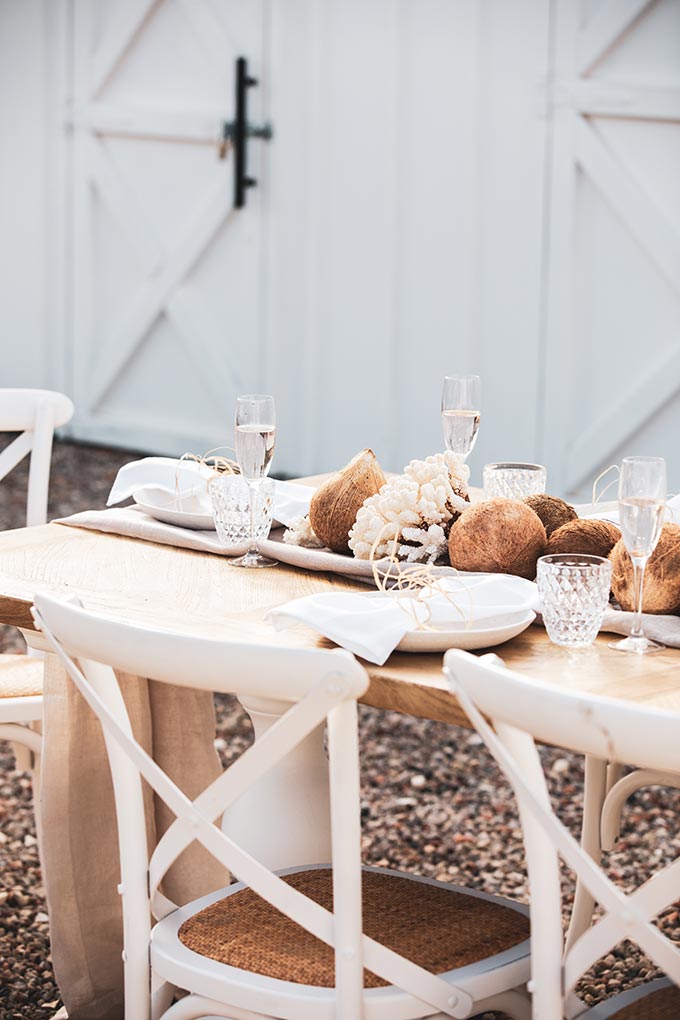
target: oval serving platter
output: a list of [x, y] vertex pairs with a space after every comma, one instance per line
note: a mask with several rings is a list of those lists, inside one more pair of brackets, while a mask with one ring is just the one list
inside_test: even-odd
[[531, 609], [525, 612], [496, 618], [492, 621], [486, 621], [485, 626], [462, 626], [452, 629], [412, 630], [406, 634], [397, 647], [398, 651], [422, 653], [431, 652], [443, 652], [451, 648], [473, 650], [492, 647], [507, 642], [527, 629], [536, 620], [536, 615]]
[[150, 516], [159, 521], [180, 527], [196, 530], [215, 530], [212, 512], [206, 512], [206, 504], [196, 494], [186, 495], [180, 497], [162, 488], [151, 486], [146, 486], [134, 492], [133, 497], [134, 503]]

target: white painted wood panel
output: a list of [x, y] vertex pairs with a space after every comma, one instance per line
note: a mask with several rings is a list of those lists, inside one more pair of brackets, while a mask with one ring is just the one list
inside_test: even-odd
[[[74, 37], [66, 38], [71, 0], [0, 0], [3, 94], [21, 96], [22, 107], [5, 104], [16, 146], [2, 154], [3, 192], [14, 197], [0, 244], [6, 267], [2, 309], [6, 382], [66, 387], [78, 403], [77, 436], [174, 453], [229, 440], [235, 392], [259, 387], [276, 393], [281, 420], [276, 468], [290, 473], [328, 469], [370, 443], [389, 469], [442, 447], [438, 409], [441, 376], [447, 371], [480, 371], [484, 382], [483, 418], [472, 469], [496, 458], [542, 459], [549, 467], [551, 490], [585, 492], [598, 470], [626, 452], [660, 452], [669, 457], [671, 484], [680, 489], [680, 310], [680, 5], [674, 0], [456, 0], [108, 0], [72, 0]], [[251, 117], [274, 121], [275, 140], [250, 146], [249, 158], [260, 183], [241, 215], [230, 212], [232, 164], [217, 162], [214, 142], [221, 121], [232, 112], [233, 58], [248, 55], [263, 85], [251, 93]], [[74, 92], [64, 114], [62, 81], [71, 75]], [[51, 124], [66, 144], [54, 145]]]
[[585, 496], [598, 472], [627, 454], [644, 453], [667, 457], [671, 489], [680, 487], [680, 268], [680, 44], [680, 6], [672, 0], [620, 0], [606, 5], [559, 0], [557, 18], [551, 199], [548, 227], [550, 241], [544, 458], [551, 465], [558, 489]]
[[550, 10], [548, 4], [531, 0], [517, 4], [493, 0], [482, 5], [483, 16], [480, 27], [480, 79], [479, 218], [478, 223], [479, 281], [475, 292], [479, 342], [483, 352], [481, 367], [484, 389], [482, 419], [477, 445], [471, 463], [480, 480], [482, 464], [500, 460], [536, 461], [540, 442], [538, 409], [543, 380], [543, 342], [542, 301], [544, 283], [546, 178], [546, 137], [550, 129], [546, 89], [550, 68]]
[[282, 416], [277, 462], [313, 471], [344, 462], [364, 445], [371, 445], [387, 468], [400, 469], [407, 459], [442, 449], [439, 409], [441, 379], [446, 372], [481, 371], [485, 378], [485, 408], [473, 467], [494, 456], [535, 456], [545, 147], [545, 86], [548, 70], [548, 9], [530, 0], [509, 6], [497, 0], [455, 3], [427, 0], [326, 3], [319, 0], [298, 0], [272, 9], [272, 113], [278, 141], [272, 146], [267, 184], [268, 360], [279, 387]]
[[40, 0], [16, 3], [11, 0], [0, 0], [0, 169], [0, 356], [0, 386], [49, 386], [51, 365], [47, 340], [48, 325], [46, 244], [47, 238], [47, 186], [46, 163], [48, 153], [46, 95], [49, 67], [45, 31], [45, 12]]
[[[231, 442], [233, 407], [237, 393], [262, 386], [260, 335], [260, 201], [257, 191], [250, 191], [247, 213], [233, 210], [232, 158], [220, 162], [216, 148], [223, 121], [233, 117], [234, 62], [242, 53], [249, 57], [254, 74], [261, 64], [264, 35], [263, 3], [246, 0], [225, 4], [208, 0], [120, 0], [104, 5], [88, 0], [74, 0], [73, 191], [72, 365], [77, 414], [72, 431], [79, 437], [171, 452], [197, 451]], [[249, 171], [258, 177], [261, 145], [250, 145]], [[255, 89], [250, 94], [250, 117], [259, 120], [263, 102]]]

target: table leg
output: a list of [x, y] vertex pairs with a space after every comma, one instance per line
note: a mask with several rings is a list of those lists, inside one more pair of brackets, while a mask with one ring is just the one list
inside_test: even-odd
[[[600, 830], [601, 814], [607, 787], [607, 761], [586, 754], [585, 766], [584, 796], [581, 845], [597, 864], [601, 861], [601, 839]], [[566, 950], [570, 949], [580, 936], [591, 925], [595, 903], [594, 899], [581, 882], [577, 880], [575, 896], [566, 941]]]
[[[276, 870], [298, 865], [308, 865], [331, 862], [331, 854], [328, 764], [323, 745], [324, 726], [319, 726], [223, 814], [222, 829], [242, 847], [267, 866]], [[256, 741], [290, 708], [290, 704], [267, 699], [241, 698], [241, 703], [251, 719]]]

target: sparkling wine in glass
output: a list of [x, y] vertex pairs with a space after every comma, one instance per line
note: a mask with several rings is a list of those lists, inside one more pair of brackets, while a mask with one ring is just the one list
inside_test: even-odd
[[634, 575], [634, 621], [630, 636], [620, 641], [611, 643], [610, 647], [623, 651], [642, 654], [656, 651], [665, 647], [645, 637], [642, 628], [643, 584], [646, 565], [658, 542], [664, 521], [666, 496], [666, 466], [663, 458], [631, 457], [623, 460], [619, 482], [619, 509], [620, 525], [625, 546], [632, 560]]
[[260, 554], [255, 534], [255, 509], [260, 481], [268, 475], [274, 451], [276, 433], [274, 397], [266, 395], [246, 395], [237, 398], [235, 417], [235, 451], [241, 474], [249, 488], [250, 516], [250, 548], [245, 555], [231, 561], [233, 565], [250, 568], [274, 566], [277, 562]]
[[481, 394], [481, 377], [474, 375], [467, 376], [446, 376], [443, 385], [441, 410], [443, 431], [446, 448], [466, 459], [474, 447], [480, 422]]

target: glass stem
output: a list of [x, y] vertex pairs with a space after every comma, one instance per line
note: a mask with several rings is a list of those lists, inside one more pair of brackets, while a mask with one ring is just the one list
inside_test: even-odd
[[259, 545], [256, 539], [255, 532], [255, 503], [257, 490], [255, 482], [248, 480], [250, 519], [250, 554], [259, 555]]
[[643, 596], [643, 583], [647, 557], [641, 558], [637, 557], [633, 559], [633, 565], [634, 575], [633, 579], [634, 587], [634, 605], [635, 607], [633, 625], [631, 633], [631, 637], [636, 638], [643, 637], [642, 622]]

